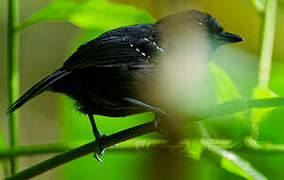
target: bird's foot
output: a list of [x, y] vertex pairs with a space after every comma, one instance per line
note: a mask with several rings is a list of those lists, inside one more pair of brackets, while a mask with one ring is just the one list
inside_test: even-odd
[[101, 147], [104, 140], [107, 136], [108, 135], [101, 135], [97, 137], [94, 144], [94, 152], [95, 152], [94, 156], [98, 161], [102, 162], [103, 160], [101, 158], [105, 151], [105, 149]]
[[157, 116], [154, 122], [154, 126], [156, 130], [156, 131], [165, 136], [167, 136], [168, 132], [168, 128], [166, 126], [164, 122], [162, 122], [161, 118], [158, 116]]

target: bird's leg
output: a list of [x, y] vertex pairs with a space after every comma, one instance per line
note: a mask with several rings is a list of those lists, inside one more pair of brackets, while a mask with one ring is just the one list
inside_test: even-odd
[[179, 139], [179, 137], [178, 133], [176, 133], [178, 129], [176, 123], [174, 124], [173, 125], [175, 117], [172, 116], [167, 113], [161, 109], [158, 108], [145, 103], [137, 99], [128, 97], [129, 98], [124, 98], [124, 100], [141, 107], [154, 113], [155, 113], [155, 130], [168, 139], [172, 141]]
[[101, 157], [103, 154], [105, 150], [100, 147], [102, 142], [106, 136], [101, 133], [100, 132], [97, 127], [93, 116], [92, 114], [88, 114], [88, 116], [90, 120], [92, 127], [93, 133], [96, 139], [95, 142], [95, 153], [94, 157], [99, 161], [102, 161]]
[[154, 124], [155, 122], [154, 126], [157, 132], [161, 134], [162, 136], [167, 137], [169, 136], [169, 128], [167, 118], [170, 118], [164, 114], [159, 113], [155, 113], [155, 117]]
[[124, 98], [124, 100], [136, 105], [137, 105], [146, 109], [155, 113], [157, 113], [165, 115], [167, 114], [162, 110], [158, 108], [145, 103], [141, 101], [134, 98], [128, 97], [126, 98]]
[[168, 115], [162, 110], [158, 108], [145, 103], [141, 101], [134, 98], [128, 97], [126, 98], [124, 98], [124, 100], [141, 107], [146, 109], [155, 113], [155, 127], [157, 131], [163, 134], [164, 134], [165, 130], [165, 126], [161, 125], [164, 123], [161, 123], [161, 119], [163, 116], [167, 117]]

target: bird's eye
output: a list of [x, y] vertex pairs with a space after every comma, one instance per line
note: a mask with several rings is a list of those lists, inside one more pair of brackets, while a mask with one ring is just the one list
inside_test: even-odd
[[198, 25], [201, 26], [204, 24], [202, 22], [198, 22]]
[[203, 25], [203, 22], [201, 21], [196, 21], [195, 23], [200, 27], [204, 26]]

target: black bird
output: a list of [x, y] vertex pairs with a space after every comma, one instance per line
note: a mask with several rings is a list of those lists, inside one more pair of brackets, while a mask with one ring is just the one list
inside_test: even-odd
[[[83, 44], [67, 60], [62, 67], [36, 84], [8, 108], [9, 113], [14, 111], [20, 107], [29, 100], [40, 94], [44, 91], [49, 91], [62, 93], [70, 97], [75, 100], [79, 111], [88, 115], [93, 127], [93, 131], [97, 141], [101, 141], [104, 137], [97, 128], [93, 116], [95, 114], [117, 117], [130, 115], [147, 111], [151, 111], [155, 113], [165, 113], [158, 108], [153, 106], [150, 101], [146, 103], [137, 91], [137, 84], [143, 84], [143, 81], [151, 81], [151, 69], [156, 68], [159, 63], [161, 54], [165, 54], [170, 48], [171, 40], [167, 40], [167, 36], [162, 36], [163, 32], [178, 33], [182, 33], [178, 27], [194, 29], [194, 31], [200, 31], [205, 29], [208, 38], [218, 46], [227, 43], [232, 43], [244, 40], [238, 35], [225, 32], [216, 19], [210, 15], [196, 10], [191, 10], [170, 15], [161, 19], [154, 24], [140, 24], [121, 27], [104, 33], [95, 39]], [[101, 153], [96, 155], [99, 160]]]

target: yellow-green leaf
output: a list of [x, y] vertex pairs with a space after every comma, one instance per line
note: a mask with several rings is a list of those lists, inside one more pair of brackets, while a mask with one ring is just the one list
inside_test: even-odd
[[[217, 103], [221, 103], [235, 99], [240, 98], [241, 98], [241, 96], [237, 88], [232, 80], [227, 74], [225, 71], [224, 71], [214, 63], [210, 61], [209, 65], [211, 76], [211, 78], [215, 93], [217, 99]], [[245, 122], [246, 118], [247, 120], [245, 113], [241, 112], [239, 113], [234, 114], [234, 115], [235, 118]]]
[[154, 19], [146, 13], [146, 12], [130, 6], [107, 1], [108, 0], [86, 0], [82, 1], [74, 0], [53, 0], [46, 6], [26, 20], [19, 28], [22, 29], [33, 24], [44, 21], [66, 20], [82, 28], [89, 29], [101, 28], [104, 29], [109, 29], [125, 25], [140, 23], [150, 23], [154, 22]]
[[266, 10], [265, 9], [266, 4], [265, 0], [250, 0], [252, 4], [256, 9], [258, 11], [262, 13]]
[[223, 102], [238, 98], [240, 97], [240, 94], [238, 90], [230, 77], [219, 67], [214, 63], [210, 61], [209, 66], [210, 70], [214, 88], [218, 104], [219, 103], [223, 103]]
[[[271, 108], [253, 108], [252, 111], [251, 115], [252, 133], [253, 137], [255, 138], [258, 136], [259, 132], [259, 126], [266, 115], [274, 109], [273, 107]], [[256, 87], [254, 90], [253, 95], [253, 99], [264, 98], [277, 97], [277, 94], [272, 91], [271, 90], [259, 87]]]

